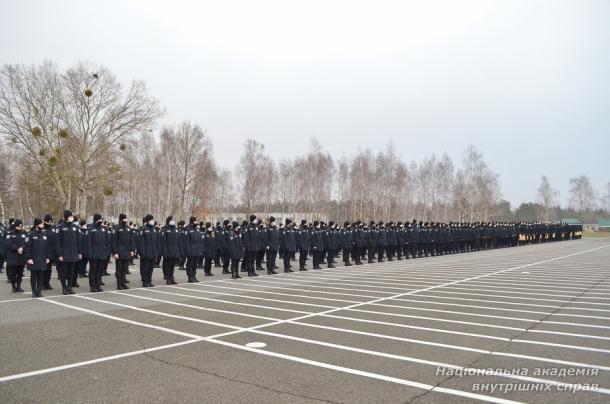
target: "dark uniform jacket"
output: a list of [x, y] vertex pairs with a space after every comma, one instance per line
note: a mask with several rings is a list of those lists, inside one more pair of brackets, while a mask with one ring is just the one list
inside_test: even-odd
[[52, 244], [45, 230], [34, 229], [29, 235], [29, 241], [25, 244], [24, 254], [26, 262], [31, 259], [34, 264], [28, 264], [27, 267], [30, 271], [45, 271], [47, 267], [46, 259], [51, 259], [51, 248]]

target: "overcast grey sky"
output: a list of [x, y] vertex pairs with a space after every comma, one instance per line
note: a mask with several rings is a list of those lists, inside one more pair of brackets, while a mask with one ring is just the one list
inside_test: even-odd
[[0, 0], [0, 63], [38, 63], [47, 57], [64, 69], [81, 60], [104, 64], [126, 83], [135, 78], [145, 80], [151, 93], [167, 108], [166, 123], [189, 119], [207, 128], [215, 147], [218, 164], [231, 168], [236, 162], [247, 137], [263, 142], [274, 157], [290, 157], [305, 152], [313, 135], [335, 156], [354, 154], [360, 148], [381, 149], [392, 139], [404, 161], [421, 160], [424, 156], [446, 152], [457, 161], [468, 143], [482, 151], [490, 166], [500, 174], [503, 196], [514, 204], [533, 199], [543, 173], [560, 192], [562, 204], [567, 200], [569, 177], [587, 174], [599, 190], [610, 180], [610, 0], [354, 1], [107, 1]]

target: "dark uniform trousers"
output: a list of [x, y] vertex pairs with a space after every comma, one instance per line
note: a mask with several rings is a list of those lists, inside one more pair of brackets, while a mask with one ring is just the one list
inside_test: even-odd
[[308, 251], [306, 250], [301, 250], [303, 249], [299, 250], [299, 264], [300, 268], [304, 268], [306, 264], [308, 253]]
[[189, 281], [192, 281], [196, 279], [196, 272], [197, 266], [199, 262], [200, 257], [198, 256], [191, 256], [187, 257], [186, 265], [187, 277]]
[[117, 282], [117, 286], [123, 286], [124, 288], [126, 281], [125, 283], [127, 273], [129, 268], [130, 260], [131, 259], [119, 259], [115, 261], [116, 268], [115, 275]]
[[270, 249], [266, 251], [266, 266], [268, 271], [271, 271], [275, 269], [275, 267], [277, 252], [278, 251]]
[[66, 289], [72, 287], [76, 281], [76, 275], [77, 277], [76, 268], [78, 262], [57, 262], [61, 285], [63, 289]]
[[105, 260], [90, 260], [89, 263], [90, 267], [89, 274], [89, 284], [90, 288], [95, 289], [101, 289], [101, 279], [104, 267]]
[[169, 258], [163, 257], [162, 269], [164, 275], [164, 279], [169, 280], [173, 280], [174, 278], [174, 268], [178, 260], [177, 258]]
[[149, 284], [151, 283], [154, 266], [156, 260], [154, 259], [142, 258], [141, 256], [140, 261], [140, 273], [141, 279], [143, 284]]

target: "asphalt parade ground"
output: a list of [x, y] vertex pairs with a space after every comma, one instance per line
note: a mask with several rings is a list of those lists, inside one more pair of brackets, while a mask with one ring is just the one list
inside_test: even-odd
[[[0, 401], [8, 403], [57, 402], [118, 402], [141, 403], [176, 402], [255, 403], [373, 402], [378, 403], [471, 402], [475, 401], [555, 403], [568, 402], [610, 402], [610, 240], [601, 238], [569, 241], [435, 257], [344, 267], [339, 257], [337, 268], [284, 274], [234, 280], [214, 267], [215, 277], [204, 277], [201, 269], [199, 284], [186, 284], [186, 273], [176, 270], [177, 286], [164, 286], [161, 269], [155, 269], [152, 288], [140, 288], [139, 274], [132, 265], [131, 290], [115, 291], [114, 276], [105, 277], [105, 293], [88, 293], [87, 279], [81, 279], [77, 295], [61, 296], [59, 282], [53, 277], [54, 291], [43, 291], [44, 298], [32, 299], [30, 293], [12, 294], [3, 273], [0, 286]], [[27, 278], [22, 285], [29, 290]]]

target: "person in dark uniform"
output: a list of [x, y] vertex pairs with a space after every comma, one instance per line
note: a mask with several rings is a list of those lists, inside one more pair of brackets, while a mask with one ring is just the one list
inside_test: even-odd
[[159, 242], [157, 234], [154, 227], [154, 219], [152, 215], [149, 214], [144, 217], [144, 224], [138, 233], [136, 245], [140, 258], [140, 274], [143, 287], [155, 287], [152, 283], [152, 276], [155, 262], [159, 253]]
[[243, 239], [242, 240], [241, 228], [238, 222], [233, 222], [232, 229], [229, 229], [228, 240], [228, 248], [229, 256], [231, 260], [231, 279], [240, 279], [241, 277], [239, 274], [239, 263], [243, 256], [244, 252]]
[[44, 231], [47, 237], [50, 260], [46, 265], [46, 269], [43, 275], [43, 283], [42, 290], [51, 290], [53, 289], [50, 282], [52, 275], [52, 266], [57, 260], [55, 249], [57, 231], [53, 225], [53, 218], [51, 214], [46, 214], [44, 218]]
[[[87, 265], [88, 261], [87, 253], [83, 247], [81, 253], [82, 257], [77, 264], [75, 270], [75, 280], [72, 286], [75, 287], [80, 287], [76, 282], [78, 278], [84, 278], [88, 277], [87, 269]], [[79, 221], [75, 219], [75, 222], [79, 223], [80, 232], [81, 240], [85, 239], [88, 229], [86, 220], [81, 220]]]
[[179, 231], [176, 227], [176, 223], [172, 215], [166, 218], [165, 226], [160, 233], [160, 248], [163, 259], [162, 266], [164, 277], [166, 281], [166, 285], [172, 285], [177, 284], [174, 278], [174, 270], [180, 259], [183, 254], [182, 249], [182, 237]]
[[222, 242], [219, 237], [221, 234], [222, 229], [221, 224], [220, 222], [216, 222], [216, 226], [214, 227], [215, 241], [214, 267], [222, 267], [221, 263], [222, 249]]
[[313, 230], [311, 234], [311, 249], [313, 253], [313, 269], [316, 270], [321, 269], [320, 264], [322, 262], [323, 254], [323, 245], [322, 232], [320, 222], [316, 220], [313, 223]]
[[265, 258], [266, 248], [266, 233], [267, 229], [264, 223], [259, 222], [256, 234], [257, 245], [257, 249], [255, 257], [256, 265], [256, 271], [262, 271], [263, 267], [262, 265]]
[[184, 251], [187, 257], [186, 265], [187, 277], [189, 283], [195, 283], [199, 282], [196, 276], [196, 269], [203, 251], [203, 235], [200, 231], [198, 226], [196, 217], [190, 217], [189, 224], [185, 229], [184, 242]]
[[302, 219], [296, 235], [297, 239], [297, 247], [299, 251], [299, 271], [307, 271], [306, 267], [306, 263], [310, 248], [310, 232], [307, 225], [307, 221], [304, 219]]
[[180, 220], [177, 224], [177, 228], [181, 237], [181, 242], [183, 254], [180, 259], [179, 262], [179, 270], [186, 270], [186, 259], [187, 261], [186, 253], [184, 247], [186, 238], [185, 237], [186, 234], [185, 229], [185, 222], [184, 220]]
[[220, 248], [220, 252], [222, 261], [223, 274], [227, 274], [230, 273], [229, 269], [231, 260], [229, 248], [228, 243], [231, 231], [232, 226], [230, 220], [225, 219], [218, 238], [217, 239]]
[[130, 261], [134, 257], [136, 248], [133, 232], [128, 223], [127, 216], [122, 212], [119, 216], [119, 222], [112, 236], [112, 241], [111, 245], [112, 251], [115, 261], [115, 276], [117, 283], [117, 290], [129, 289], [126, 283], [126, 277]]
[[93, 215], [93, 223], [89, 228], [85, 236], [86, 239], [84, 251], [89, 259], [90, 270], [89, 271], [89, 284], [91, 292], [103, 292], [101, 286], [104, 264], [108, 258], [109, 245], [110, 241], [107, 228], [103, 224], [103, 217], [99, 212]]
[[335, 268], [335, 257], [336, 251], [334, 231], [334, 221], [329, 221], [329, 223], [326, 227], [323, 233], [323, 237], [324, 253], [326, 257], [327, 267], [330, 268]]
[[204, 244], [204, 255], [205, 259], [204, 264], [204, 276], [215, 276], [212, 272], [212, 262], [214, 261], [216, 254], [216, 234], [213, 227], [211, 222], [206, 222], [205, 225], [203, 244]]
[[76, 278], [76, 269], [78, 263], [83, 257], [81, 252], [82, 246], [82, 239], [80, 229], [77, 223], [75, 223], [73, 214], [69, 209], [64, 212], [64, 220], [58, 229], [56, 240], [56, 252], [58, 259], [58, 270], [64, 296], [70, 294], [74, 294], [73, 288]]
[[21, 286], [23, 276], [24, 266], [26, 261], [24, 252], [29, 239], [23, 228], [23, 223], [21, 219], [15, 219], [11, 224], [12, 229], [5, 237], [6, 243], [7, 265], [7, 275], [12, 287], [12, 293], [24, 292]]
[[42, 290], [44, 281], [44, 277], [47, 265], [51, 261], [50, 258], [51, 253], [50, 248], [50, 241], [45, 230], [43, 221], [39, 218], [35, 218], [33, 227], [29, 235], [29, 240], [25, 245], [24, 255], [25, 257], [27, 268], [30, 272], [30, 281], [33, 297], [42, 297]]
[[255, 262], [259, 247], [258, 226], [258, 220], [255, 215], [249, 215], [250, 222], [247, 227], [242, 229], [243, 231], [242, 238], [245, 249], [244, 265], [249, 277], [258, 276], [255, 270]]
[[264, 243], [266, 251], [266, 258], [267, 274], [271, 275], [278, 274], [275, 270], [275, 265], [276, 261], [277, 253], [280, 248], [280, 234], [276, 224], [276, 219], [272, 215], [269, 219], [268, 227], [264, 230], [262, 234], [265, 239]]
[[293, 226], [292, 219], [286, 219], [286, 224], [283, 228], [280, 234], [280, 246], [284, 253], [283, 256], [284, 271], [286, 274], [294, 271], [290, 268], [290, 264], [292, 256], [296, 251], [297, 247], [296, 238], [296, 233]]
[[345, 266], [352, 266], [350, 261], [350, 257], [352, 245], [352, 232], [351, 227], [349, 221], [345, 221], [343, 227], [340, 231], [340, 240], [342, 251], [342, 255], [343, 261]]

